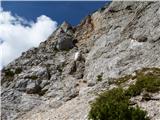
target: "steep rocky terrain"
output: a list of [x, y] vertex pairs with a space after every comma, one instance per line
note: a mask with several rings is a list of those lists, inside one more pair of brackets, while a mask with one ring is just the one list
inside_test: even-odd
[[[19, 58], [12, 62], [3, 69], [1, 76], [1, 91], [2, 111], [1, 120], [79, 120], [86, 120], [90, 109], [89, 103], [93, 101], [97, 94], [104, 90], [108, 90], [117, 86], [109, 83], [122, 76], [130, 74], [134, 74], [134, 71], [144, 68], [154, 68], [152, 67], [160, 68], [160, 2], [113, 2], [106, 5], [90, 15], [89, 15], [78, 25], [74, 27], [65, 22], [44, 42], [41, 43], [38, 48], [33, 48], [23, 53]], [[160, 91], [152, 95], [157, 98], [156, 100], [142, 101], [137, 102], [138, 105], [148, 112], [148, 116], [153, 120], [160, 120]]]

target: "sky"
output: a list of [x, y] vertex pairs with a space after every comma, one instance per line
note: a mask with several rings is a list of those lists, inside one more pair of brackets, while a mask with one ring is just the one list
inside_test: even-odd
[[74, 26], [78, 24], [84, 17], [98, 9], [106, 4], [106, 2], [104, 1], [76, 1], [61, 1], [57, 2], [53, 1], [35, 1], [37, 2], [29, 1], [26, 2], [22, 1], [2, 1], [0, 7], [0, 69], [21, 55], [21, 53], [33, 47], [38, 47], [39, 43], [47, 39], [57, 27], [59, 25], [64, 21], [70, 22], [69, 23]]
[[28, 1], [26, 2], [22, 1], [16, 2], [4, 1], [3, 3], [2, 1], [2, 6], [5, 11], [12, 11], [13, 14], [17, 14], [22, 17], [24, 17], [27, 19], [36, 20], [37, 17], [43, 14], [58, 22], [58, 24], [60, 24], [65, 20], [69, 22], [73, 25], [75, 25], [79, 23], [81, 19], [82, 19], [89, 14], [93, 12], [104, 5], [107, 2], [105, 1], [58, 1], [36, 1]]

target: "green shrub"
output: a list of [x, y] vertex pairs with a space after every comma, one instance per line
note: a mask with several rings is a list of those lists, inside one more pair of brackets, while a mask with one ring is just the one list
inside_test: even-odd
[[101, 94], [100, 95], [91, 105], [91, 109], [88, 116], [90, 118], [88, 119], [97, 120], [149, 120], [146, 116], [146, 112], [139, 109], [141, 108], [137, 107], [130, 107], [129, 104], [129, 97], [127, 96], [125, 96], [125, 91], [121, 88], [117, 88], [109, 91], [105, 92]]
[[20, 74], [22, 72], [22, 68], [16, 68], [15, 70], [15, 74]]
[[101, 75], [97, 75], [97, 82], [102, 81], [103, 73], [99, 74]]
[[126, 91], [126, 95], [128, 96], [132, 96], [133, 97], [139, 95], [140, 95], [140, 94], [142, 91], [142, 87], [143, 86], [139, 85], [135, 84], [137, 85], [131, 85]]
[[160, 76], [152, 75], [148, 75], [150, 74], [146, 75], [143, 75], [138, 77], [138, 79], [136, 83], [136, 85], [141, 84], [141, 85], [146, 91], [154, 93], [155, 92], [159, 91], [160, 89]]
[[5, 76], [8, 77], [14, 77], [15, 73], [9, 69], [7, 69], [3, 72], [5, 72]]

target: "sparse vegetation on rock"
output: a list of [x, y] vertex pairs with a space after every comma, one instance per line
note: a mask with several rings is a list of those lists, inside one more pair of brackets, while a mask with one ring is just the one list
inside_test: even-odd
[[[141, 120], [149, 120], [149, 118], [145, 116], [147, 116], [147, 115], [146, 111], [141, 110], [138, 106], [134, 107], [130, 106], [129, 101], [130, 98], [133, 97], [140, 95], [141, 93], [145, 91], [150, 93], [154, 93], [160, 91], [160, 69], [158, 68], [144, 68], [144, 69], [137, 71], [136, 78], [136, 83], [129, 86], [129, 88], [125, 90], [122, 88], [121, 87], [112, 89], [112, 90], [101, 93], [98, 97], [91, 105], [91, 109], [89, 113], [89, 119], [96, 120]], [[127, 76], [117, 79], [117, 82], [114, 83], [119, 85], [125, 82], [131, 78], [133, 77], [131, 75], [127, 75]], [[147, 94], [144, 94], [142, 99], [145, 100], [149, 100], [150, 98], [149, 94], [145, 93]]]
[[33, 76], [26, 76], [25, 79], [37, 80], [35, 79], [39, 78], [35, 75], [31, 75]]

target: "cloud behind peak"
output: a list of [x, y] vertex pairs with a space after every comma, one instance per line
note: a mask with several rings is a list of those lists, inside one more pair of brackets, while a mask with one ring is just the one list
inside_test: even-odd
[[0, 57], [0, 67], [1, 67], [8, 64], [10, 62], [21, 55], [21, 53], [27, 50], [32, 47], [37, 47], [42, 41], [46, 40], [57, 27], [57, 22], [53, 20], [45, 15], [43, 15], [39, 16], [35, 22], [26, 20], [26, 19], [16, 15], [12, 15], [12, 13], [8, 11], [3, 11], [1, 8], [0, 15]]

